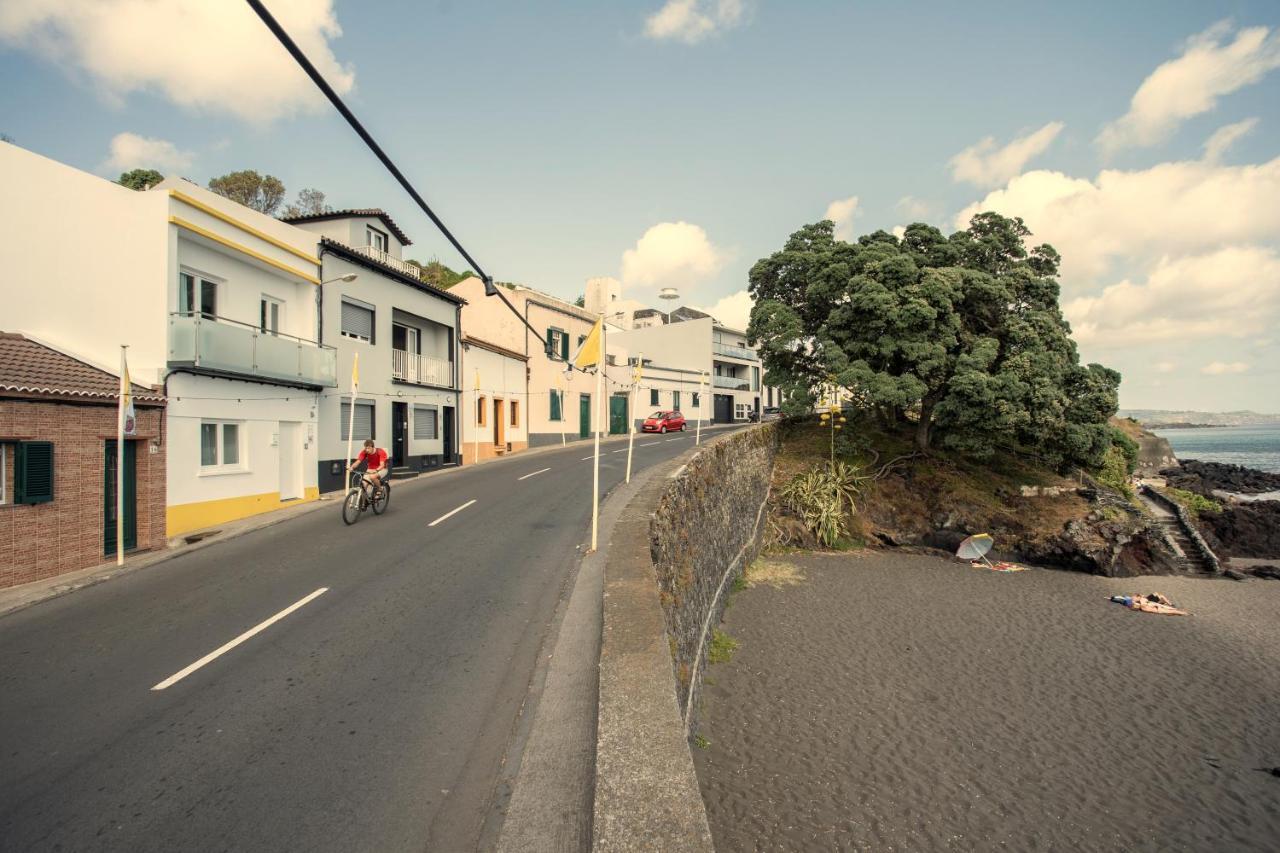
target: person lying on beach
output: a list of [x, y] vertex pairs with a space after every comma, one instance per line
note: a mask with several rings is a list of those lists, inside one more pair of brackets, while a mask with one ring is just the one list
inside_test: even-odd
[[1120, 603], [1130, 609], [1151, 613], [1167, 615], [1190, 615], [1187, 611], [1176, 608], [1168, 598], [1157, 592], [1142, 596], [1137, 595], [1125, 596], [1110, 596], [1113, 602]]

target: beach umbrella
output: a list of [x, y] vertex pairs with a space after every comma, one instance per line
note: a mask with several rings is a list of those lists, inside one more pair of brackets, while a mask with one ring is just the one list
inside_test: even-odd
[[959, 558], [971, 561], [980, 559], [990, 567], [991, 563], [984, 556], [993, 548], [994, 540], [989, 534], [983, 533], [970, 536], [963, 540], [958, 548], [956, 555]]

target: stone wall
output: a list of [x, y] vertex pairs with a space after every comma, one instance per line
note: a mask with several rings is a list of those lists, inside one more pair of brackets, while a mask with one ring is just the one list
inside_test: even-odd
[[687, 733], [691, 725], [711, 634], [722, 616], [729, 585], [759, 553], [769, 486], [778, 444], [776, 424], [769, 424], [733, 435], [706, 448], [671, 479], [650, 521], [650, 551], [671, 647], [678, 702]]

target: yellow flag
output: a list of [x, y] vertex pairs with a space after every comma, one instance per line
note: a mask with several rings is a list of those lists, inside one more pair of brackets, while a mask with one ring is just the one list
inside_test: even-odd
[[597, 321], [579, 349], [573, 361], [575, 367], [581, 369], [599, 364], [602, 360], [601, 349], [602, 325], [603, 319]]
[[358, 388], [358, 352], [353, 354], [353, 366], [351, 378], [351, 382], [352, 394], [354, 395]]

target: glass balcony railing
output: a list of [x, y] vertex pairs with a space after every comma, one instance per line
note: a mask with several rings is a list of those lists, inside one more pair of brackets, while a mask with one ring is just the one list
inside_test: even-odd
[[758, 356], [755, 350], [747, 348], [718, 343], [713, 343], [713, 351], [715, 354], [744, 360], [758, 360]]
[[750, 380], [746, 377], [741, 377], [721, 376], [717, 375], [712, 377], [714, 386], [718, 388], [733, 390], [744, 391], [750, 390]]
[[394, 379], [415, 383], [447, 387], [453, 387], [453, 365], [450, 361], [433, 357], [409, 353], [403, 350], [392, 349], [392, 374]]
[[334, 348], [284, 334], [265, 332], [251, 325], [209, 315], [176, 313], [169, 316], [168, 363], [170, 367], [185, 366], [312, 386], [336, 387], [336, 352]]

